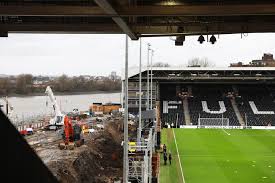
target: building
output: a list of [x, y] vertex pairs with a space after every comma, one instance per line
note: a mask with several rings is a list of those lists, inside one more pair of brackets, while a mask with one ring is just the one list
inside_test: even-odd
[[242, 62], [238, 62], [236, 63], [232, 63], [231, 62], [230, 67], [249, 67], [250, 65], [249, 64], [245, 64]]
[[120, 79], [120, 78], [115, 71], [112, 71], [110, 75], [109, 74], [109, 79], [114, 80]]
[[265, 53], [262, 58], [261, 60], [252, 60], [252, 62], [250, 62], [250, 65], [253, 66], [268, 67], [275, 67], [275, 61], [273, 57], [273, 54], [267, 53]]
[[273, 57], [273, 54], [268, 53], [264, 53], [264, 55], [263, 55], [261, 60], [252, 60], [249, 64], [245, 64], [242, 62], [232, 63], [231, 62], [230, 67], [275, 67], [275, 61]]

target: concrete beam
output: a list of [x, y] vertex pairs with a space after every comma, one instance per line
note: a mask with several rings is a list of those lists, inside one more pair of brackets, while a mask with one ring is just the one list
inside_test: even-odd
[[[137, 35], [133, 32], [132, 31], [124, 20], [120, 17], [113, 17], [114, 22], [116, 22], [116, 23], [123, 31], [126, 34], [133, 40], [138, 40], [138, 39]], [[118, 15], [118, 14], [114, 8], [112, 6], [107, 0], [95, 0], [96, 3], [108, 14], [114, 15]]]

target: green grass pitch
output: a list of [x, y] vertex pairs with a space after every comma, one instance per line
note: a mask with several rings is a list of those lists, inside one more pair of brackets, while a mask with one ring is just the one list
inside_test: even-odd
[[[162, 129], [161, 143], [167, 145], [168, 152], [171, 151], [173, 159], [172, 161], [172, 165], [164, 165], [162, 153], [161, 156], [160, 183], [183, 183], [179, 162], [181, 163], [184, 177], [186, 183], [269, 183], [275, 183], [275, 130], [238, 130], [206, 129]], [[178, 156], [173, 133], [174, 130], [180, 158]]]

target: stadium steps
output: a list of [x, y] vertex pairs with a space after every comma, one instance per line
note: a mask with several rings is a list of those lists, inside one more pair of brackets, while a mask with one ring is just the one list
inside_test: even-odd
[[189, 113], [188, 99], [186, 98], [184, 99], [183, 100], [183, 104], [184, 116], [186, 125], [190, 125], [191, 124], [190, 111]]
[[234, 111], [241, 126], [245, 126], [245, 124], [244, 120], [241, 115], [239, 110], [236, 104], [236, 100], [234, 98], [230, 100]]

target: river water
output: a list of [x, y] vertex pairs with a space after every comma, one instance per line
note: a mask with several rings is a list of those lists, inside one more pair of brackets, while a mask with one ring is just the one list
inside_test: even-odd
[[[53, 108], [48, 96], [34, 96], [30, 97], [9, 97], [9, 101], [11, 105], [14, 109], [12, 115], [17, 117], [19, 119], [25, 119], [30, 117], [34, 117], [38, 115], [43, 115], [53, 113]], [[110, 102], [115, 103], [120, 103], [120, 93], [102, 93], [98, 94], [90, 94], [70, 95], [66, 95], [56, 96], [57, 101], [60, 106], [62, 112], [70, 112], [76, 108], [82, 111], [88, 111], [91, 104], [97, 102], [106, 103]], [[4, 104], [5, 102], [0, 100], [0, 104]], [[5, 107], [1, 110], [5, 111]]]

